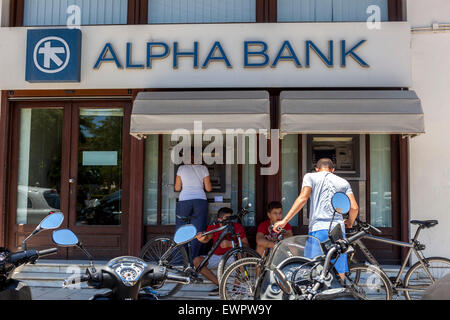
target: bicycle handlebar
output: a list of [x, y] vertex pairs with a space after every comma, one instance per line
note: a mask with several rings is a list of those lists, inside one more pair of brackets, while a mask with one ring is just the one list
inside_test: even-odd
[[362, 222], [358, 219], [356, 220], [357, 224], [355, 229], [358, 231], [363, 230], [367, 232], [370, 230], [372, 230], [379, 234], [382, 234], [382, 231], [379, 229], [366, 222]]

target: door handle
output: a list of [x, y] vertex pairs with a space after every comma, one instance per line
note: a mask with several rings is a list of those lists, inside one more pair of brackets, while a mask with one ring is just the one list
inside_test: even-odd
[[76, 181], [76, 179], [72, 178], [70, 178], [69, 181], [70, 184], [74, 184]]

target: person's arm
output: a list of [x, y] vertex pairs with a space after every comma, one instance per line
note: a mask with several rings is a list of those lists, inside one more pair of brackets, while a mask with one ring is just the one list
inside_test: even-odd
[[246, 238], [242, 238], [241, 240], [244, 247], [250, 247], [249, 243], [247, 238], [245, 237]]
[[344, 221], [346, 228], [352, 228], [353, 224], [356, 219], [358, 215], [359, 209], [359, 207], [356, 201], [355, 197], [353, 193], [350, 193], [346, 195], [349, 197], [351, 206], [350, 209], [349, 214], [349, 218]]
[[199, 242], [204, 243], [205, 243], [209, 242], [212, 238], [212, 234], [204, 235], [203, 236], [203, 232], [199, 232], [198, 234], [197, 232], [196, 238]]
[[223, 248], [232, 248], [232, 242], [233, 241], [224, 239], [220, 244], [220, 247]]
[[297, 199], [295, 201], [291, 208], [288, 212], [286, 216], [280, 221], [274, 224], [273, 229], [274, 232], [280, 232], [276, 230], [279, 227], [284, 228], [287, 223], [304, 207], [311, 194], [312, 188], [308, 186], [304, 186], [306, 187], [303, 187], [301, 192]]
[[208, 176], [203, 179], [203, 181], [204, 187], [206, 192], [211, 192], [212, 190], [212, 186], [210, 178], [210, 176]]
[[260, 232], [258, 232], [256, 236], [256, 240], [257, 244], [263, 247], [268, 248], [273, 248], [274, 244], [274, 242], [269, 240], [265, 238], [264, 234]]
[[174, 189], [176, 192], [180, 192], [182, 188], [182, 182], [181, 177], [177, 175], [176, 178], [175, 182]]

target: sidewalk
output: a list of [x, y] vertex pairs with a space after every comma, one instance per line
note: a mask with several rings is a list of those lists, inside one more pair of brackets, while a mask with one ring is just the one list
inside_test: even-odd
[[[96, 294], [107, 292], [109, 289], [95, 289], [89, 288], [84, 284], [79, 288], [70, 287], [66, 288], [62, 288], [62, 282], [71, 275], [74, 275], [74, 268], [79, 268], [80, 272], [84, 272], [86, 265], [86, 261], [61, 261], [41, 260], [35, 265], [27, 265], [20, 268], [13, 278], [22, 280], [29, 284], [32, 292], [32, 296], [34, 300], [88, 300]], [[206, 283], [202, 284], [196, 284], [184, 285], [180, 291], [169, 299], [174, 300], [218, 300], [220, 296], [209, 296], [208, 293], [216, 286], [211, 283]], [[383, 266], [390, 276], [394, 276], [399, 269], [399, 266]], [[395, 300], [405, 300], [404, 295], [394, 296]], [[105, 263], [105, 261], [94, 261], [97, 267]], [[162, 293], [166, 290], [156, 290]]]

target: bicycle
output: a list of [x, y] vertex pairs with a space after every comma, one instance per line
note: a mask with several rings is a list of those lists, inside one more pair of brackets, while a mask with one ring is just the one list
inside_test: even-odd
[[[200, 271], [208, 262], [210, 258], [221, 243], [230, 234], [232, 238], [232, 248], [222, 258], [218, 266], [217, 275], [219, 281], [220, 281], [223, 269], [231, 259], [238, 260], [249, 256], [256, 257], [260, 255], [254, 250], [243, 246], [240, 235], [235, 233], [233, 223], [245, 216], [249, 211], [250, 205], [248, 205], [237, 214], [227, 217], [220, 222], [224, 225], [208, 232], [202, 233], [205, 235], [223, 231], [216, 243], [212, 247], [203, 261], [195, 268], [191, 254], [191, 242], [193, 238], [187, 242], [187, 253], [184, 244], [176, 244], [173, 239], [166, 237], [160, 237], [152, 239], [145, 245], [141, 251], [140, 256], [144, 261], [154, 262], [171, 270], [176, 270], [191, 278], [191, 283], [202, 283], [203, 281], [200, 275]], [[167, 293], [159, 296], [161, 298], [172, 296], [180, 290], [184, 284], [178, 283], [172, 287], [167, 289]], [[180, 217], [188, 226], [195, 227], [189, 224], [192, 217]], [[182, 264], [178, 266], [174, 265], [173, 261], [181, 260]]]
[[[335, 267], [338, 258], [352, 248], [351, 244], [367, 234], [362, 231], [349, 238], [344, 238], [340, 224], [331, 229], [335, 213], [346, 214], [350, 209], [350, 201], [346, 195], [338, 192], [332, 198], [332, 204], [334, 211], [328, 232], [328, 240], [321, 242], [318, 238], [308, 235], [294, 236], [280, 242], [273, 248], [269, 258], [267, 258], [261, 273], [257, 278], [253, 295], [255, 299], [284, 300], [288, 299], [301, 300], [327, 300], [345, 298], [367, 300], [370, 293], [360, 286], [356, 286], [347, 275], [345, 281], [341, 279]], [[386, 299], [390, 298], [391, 293], [389, 280], [385, 279], [381, 270], [375, 266], [366, 269], [370, 274], [370, 279], [375, 279], [377, 284], [375, 288], [379, 291], [384, 291]], [[249, 265], [257, 265], [258, 262], [248, 260]]]
[[[270, 249], [267, 249], [261, 258], [253, 258], [255, 257], [244, 258], [234, 262], [225, 270], [219, 284], [219, 292], [221, 300], [253, 300], [254, 296], [257, 278], [262, 272], [269, 256]], [[276, 239], [276, 244], [283, 240], [286, 230], [281, 230]], [[272, 225], [268, 227], [271, 232], [273, 227]]]
[[[359, 248], [370, 264], [379, 268], [383, 272], [383, 277], [389, 279], [389, 283], [393, 294], [398, 295], [402, 292], [407, 300], [420, 299], [428, 287], [441, 278], [450, 273], [450, 259], [442, 257], [436, 257], [426, 258], [422, 252], [425, 248], [425, 245], [421, 244], [418, 239], [421, 230], [433, 227], [438, 224], [438, 220], [424, 220], [426, 221], [414, 220], [410, 221], [411, 224], [419, 226], [411, 242], [404, 242], [380, 237], [372, 235], [369, 231], [374, 231], [379, 234], [383, 233], [380, 230], [366, 222], [362, 222], [357, 218], [357, 223], [352, 230], [358, 232], [364, 232], [363, 236], [351, 245], [355, 248]], [[382, 267], [361, 240], [368, 239], [409, 249], [401, 266], [396, 277], [389, 277]], [[350, 277], [354, 276], [354, 281], [359, 282], [357, 281], [363, 278], [360, 273], [370, 266], [364, 265], [352, 265], [349, 271]], [[410, 267], [403, 279], [401, 277], [413, 252], [419, 261]], [[348, 256], [351, 265], [355, 260], [354, 257], [356, 251], [355, 250]]]

